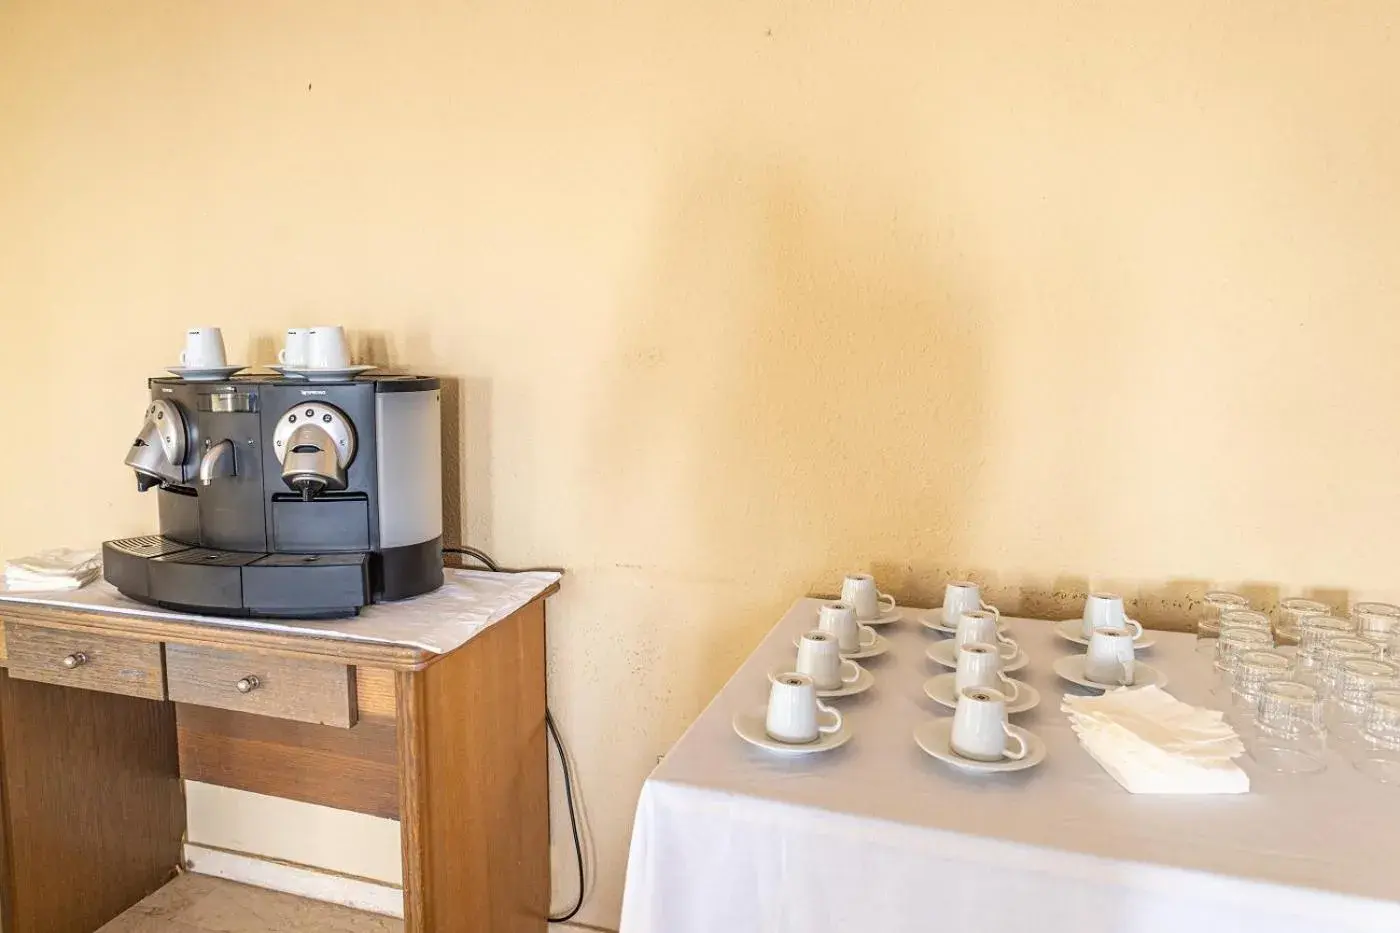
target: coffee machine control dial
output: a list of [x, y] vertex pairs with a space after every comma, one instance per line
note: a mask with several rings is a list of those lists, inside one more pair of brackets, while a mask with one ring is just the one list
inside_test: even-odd
[[282, 466], [282, 478], [288, 487], [299, 492], [308, 500], [325, 490], [344, 490], [347, 484], [346, 471], [356, 454], [356, 436], [353, 424], [341, 410], [327, 403], [311, 402], [298, 405], [285, 411], [279, 418], [273, 437], [275, 455]]

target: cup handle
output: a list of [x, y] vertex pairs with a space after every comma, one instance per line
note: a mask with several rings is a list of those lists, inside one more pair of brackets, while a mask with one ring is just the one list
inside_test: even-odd
[[998, 643], [998, 654], [1003, 661], [1009, 661], [1015, 658], [1019, 650], [1019, 646], [1014, 640], [999, 631], [996, 635], [996, 639]]
[[1003, 672], [998, 672], [999, 681], [1006, 686], [1002, 691], [1006, 696], [1008, 702], [1013, 703], [1017, 701], [1020, 695], [1021, 689], [1017, 680], [1011, 678]]
[[841, 677], [841, 682], [848, 685], [856, 682], [859, 678], [862, 670], [861, 667], [852, 660], [845, 658], [841, 660], [841, 668], [844, 672], [848, 667], [852, 675], [848, 678], [844, 676]]
[[816, 705], [819, 712], [829, 714], [835, 721], [827, 725], [818, 724], [818, 729], [820, 734], [830, 734], [839, 731], [842, 727], [843, 721], [841, 713], [832, 707], [818, 700]]
[[182, 368], [187, 366], [187, 351], [181, 349], [179, 356], [179, 361]]
[[278, 349], [277, 357], [279, 361], [279, 364], [285, 365], [287, 361], [287, 353], [286, 348]]
[[[859, 627], [859, 645], [861, 650], [873, 647], [877, 640], [878, 636], [874, 629], [867, 625], [861, 624]], [[870, 636], [867, 641], [866, 635]]]
[[996, 617], [999, 624], [1001, 616], [998, 608], [992, 605], [987, 604], [985, 602], [980, 603], [981, 609], [993, 613]]
[[1024, 741], [1021, 737], [1011, 732], [1008, 726], [1003, 723], [1003, 729], [1009, 742], [1014, 742], [1016, 746], [1014, 752], [1009, 744], [1004, 751], [1004, 758], [1012, 760], [1022, 760], [1026, 755], [1028, 750]]
[[1125, 617], [1124, 624], [1134, 632], [1132, 639], [1137, 640], [1142, 637], [1144, 629], [1139, 621]]
[[897, 605], [896, 599], [892, 595], [883, 593], [877, 593], [877, 601], [883, 603], [888, 599], [888, 606], [886, 611], [893, 611]]
[[1134, 683], [1134, 660], [1128, 660], [1120, 663], [1119, 668], [1119, 680], [1121, 685], [1126, 686], [1132, 686]]

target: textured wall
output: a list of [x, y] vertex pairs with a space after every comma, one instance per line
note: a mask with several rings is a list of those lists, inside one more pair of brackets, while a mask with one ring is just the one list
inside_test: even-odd
[[587, 920], [614, 923], [634, 795], [647, 770], [794, 596], [832, 587], [846, 568], [874, 568], [899, 594], [926, 600], [950, 574], [979, 576], [1005, 608], [1072, 613], [1086, 585], [1122, 587], [1145, 617], [1169, 622], [1209, 583], [1250, 586], [1257, 595], [1400, 596], [1391, 531], [1399, 522], [1396, 341], [1400, 334], [1400, 46], [1391, 2], [781, 4], [760, 3], [128, 2], [11, 0], [0, 5], [0, 374], [11, 455], [1, 462], [0, 546], [5, 552], [147, 531], [154, 518], [119, 462], [143, 406], [143, 378], [173, 358], [184, 325], [222, 323], [238, 360], [269, 361], [281, 326], [344, 321], [373, 358], [452, 379], [454, 519], [464, 538], [514, 565], [564, 565], [570, 573], [551, 609], [551, 697], [577, 756], [598, 865]]

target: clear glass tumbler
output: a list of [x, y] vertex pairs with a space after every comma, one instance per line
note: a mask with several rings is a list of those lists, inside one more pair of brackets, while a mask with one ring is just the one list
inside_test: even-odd
[[1280, 642], [1291, 644], [1297, 643], [1300, 635], [1299, 624], [1304, 617], [1312, 615], [1329, 615], [1332, 609], [1324, 603], [1302, 598], [1288, 598], [1280, 601], [1277, 608], [1275, 620], [1275, 633]]
[[1260, 630], [1272, 635], [1273, 631], [1271, 621], [1266, 614], [1246, 608], [1225, 610], [1220, 617], [1220, 630], [1224, 631], [1236, 628], [1251, 628]]
[[1236, 731], [1243, 735], [1253, 731], [1259, 695], [1264, 684], [1275, 680], [1288, 679], [1293, 667], [1293, 659], [1280, 651], [1268, 649], [1242, 650], [1235, 659], [1231, 680], [1231, 704], [1229, 718]]
[[1322, 653], [1326, 642], [1336, 638], [1352, 635], [1354, 631], [1352, 623], [1348, 620], [1322, 615], [1304, 616], [1300, 623], [1298, 646], [1298, 667], [1302, 672], [1320, 668], [1322, 661]]
[[1291, 680], [1277, 680], [1265, 683], [1260, 689], [1255, 722], [1255, 739], [1251, 754], [1261, 766], [1277, 771], [1291, 773], [1313, 773], [1326, 770], [1326, 734], [1321, 696], [1314, 687]]
[[1334, 681], [1332, 693], [1325, 706], [1326, 723], [1330, 737], [1334, 744], [1361, 741], [1365, 717], [1371, 704], [1373, 694], [1380, 690], [1393, 689], [1400, 690], [1400, 665], [1385, 661], [1368, 658], [1349, 658], [1340, 662]]
[[1215, 642], [1219, 635], [1221, 614], [1227, 611], [1249, 609], [1249, 601], [1239, 594], [1223, 591], [1209, 591], [1205, 593], [1197, 623], [1197, 635], [1196, 650], [1205, 653], [1214, 654]]
[[1354, 763], [1357, 770], [1384, 784], [1400, 785], [1400, 690], [1382, 690], [1374, 692], [1363, 723], [1363, 739]]
[[1272, 636], [1269, 632], [1252, 629], [1225, 629], [1217, 640], [1214, 662], [1214, 668], [1218, 678], [1213, 691], [1229, 701], [1235, 664], [1239, 655], [1248, 651], [1273, 648]]
[[1396, 633], [1400, 633], [1400, 606], [1377, 602], [1359, 602], [1353, 607], [1350, 615], [1357, 628], [1357, 635], [1386, 646]]
[[1325, 699], [1331, 696], [1335, 688], [1341, 663], [1350, 659], [1380, 659], [1382, 654], [1381, 646], [1363, 639], [1350, 635], [1329, 639], [1323, 644], [1320, 668], [1317, 672], [1317, 685]]

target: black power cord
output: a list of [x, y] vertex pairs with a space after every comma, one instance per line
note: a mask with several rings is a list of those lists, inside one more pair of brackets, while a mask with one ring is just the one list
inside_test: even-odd
[[[579, 913], [584, 901], [586, 881], [584, 859], [574, 794], [572, 769], [566, 754], [560, 733], [551, 712], [546, 707], [546, 726], [557, 750], [563, 775], [572, 839], [576, 860], [578, 883], [578, 893], [573, 905], [565, 914], [547, 916], [550, 923], [562, 923], [570, 920]], [[473, 559], [494, 572], [500, 572], [499, 566], [486, 552], [467, 546], [457, 547], [443, 547], [444, 552], [464, 555]]]

